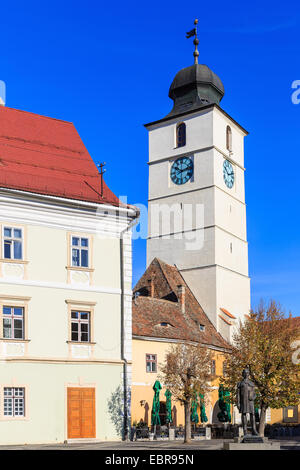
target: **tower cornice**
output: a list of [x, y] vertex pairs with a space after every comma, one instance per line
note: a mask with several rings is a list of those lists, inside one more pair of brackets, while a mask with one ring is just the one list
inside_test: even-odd
[[209, 104], [205, 106], [199, 107], [198, 109], [194, 109], [180, 113], [175, 116], [167, 116], [159, 120], [153, 121], [149, 123], [144, 124], [144, 127], [147, 129], [158, 124], [159, 124], [170, 121], [178, 122], [179, 118], [181, 118], [184, 116], [188, 116], [188, 117], [194, 114], [201, 113], [206, 110], [210, 110], [214, 109], [214, 108], [218, 110], [223, 114], [247, 136], [250, 133], [243, 127], [233, 118], [222, 108], [218, 105], [219, 104], [214, 103], [213, 104]]

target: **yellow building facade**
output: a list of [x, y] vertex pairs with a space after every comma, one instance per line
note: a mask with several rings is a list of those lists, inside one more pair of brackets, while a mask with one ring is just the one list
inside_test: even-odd
[[[152, 401], [154, 393], [152, 388], [156, 380], [160, 380], [160, 367], [163, 363], [171, 345], [176, 343], [175, 341], [171, 343], [167, 341], [163, 341], [147, 340], [135, 338], [132, 344], [133, 363], [132, 386], [132, 424], [136, 424], [143, 422], [150, 426], [151, 422]], [[211, 392], [205, 397], [205, 409], [208, 420], [208, 423], [216, 422], [216, 415], [219, 410], [218, 403], [218, 391], [219, 381], [218, 377], [222, 375], [223, 365], [226, 355], [222, 352], [213, 351], [213, 360], [215, 361], [216, 377], [211, 384], [212, 388]], [[176, 426], [184, 425], [184, 408], [182, 404], [172, 398], [172, 412], [173, 424]], [[157, 367], [155, 372], [147, 371], [147, 358], [151, 355], [157, 357]], [[163, 425], [164, 422], [164, 405], [166, 401], [165, 392], [167, 388], [163, 387], [160, 393], [161, 411], [160, 419]], [[198, 407], [199, 421], [200, 419], [200, 408]]]
[[[133, 361], [132, 377], [131, 418], [132, 424], [144, 423], [150, 426], [153, 397], [154, 393], [153, 386], [156, 380], [163, 382], [160, 374], [162, 365], [171, 346], [177, 343], [201, 344], [212, 351], [212, 372], [215, 378], [211, 383], [211, 391], [205, 398], [205, 410], [209, 423], [219, 423], [217, 415], [220, 410], [218, 404], [219, 377], [223, 375], [223, 365], [226, 356], [230, 351], [230, 346], [215, 329], [205, 314], [175, 266], [168, 265], [160, 260], [154, 259], [134, 289], [134, 298], [132, 307], [133, 327], [132, 357]], [[172, 412], [173, 424], [177, 426], [184, 425], [184, 406], [172, 399]], [[165, 390], [164, 386], [160, 393], [160, 412], [161, 424], [165, 422]], [[198, 407], [199, 423], [200, 425], [200, 411]]]

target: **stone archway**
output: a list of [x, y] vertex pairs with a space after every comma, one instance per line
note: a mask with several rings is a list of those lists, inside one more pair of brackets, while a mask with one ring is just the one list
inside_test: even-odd
[[212, 415], [212, 421], [211, 419], [212, 424], [220, 424], [220, 422], [218, 418], [218, 413], [221, 411], [219, 405], [219, 399], [215, 404], [213, 408]]
[[159, 415], [161, 423], [161, 425], [166, 425], [166, 418], [167, 414], [166, 409], [166, 402], [162, 401], [160, 401], [160, 408]]

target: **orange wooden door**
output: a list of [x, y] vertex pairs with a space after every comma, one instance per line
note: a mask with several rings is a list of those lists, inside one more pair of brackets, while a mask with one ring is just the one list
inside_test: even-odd
[[95, 388], [79, 388], [68, 388], [67, 398], [68, 402], [68, 439], [83, 438], [96, 438], [95, 421]]
[[95, 427], [95, 388], [82, 388], [81, 412], [82, 419], [81, 420], [81, 429], [82, 437], [89, 438], [96, 438]]

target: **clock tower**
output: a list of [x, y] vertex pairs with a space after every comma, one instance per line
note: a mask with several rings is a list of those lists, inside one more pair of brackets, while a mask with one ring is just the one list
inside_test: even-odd
[[224, 337], [230, 340], [235, 325], [239, 319], [243, 319], [250, 311], [250, 280], [248, 274], [248, 250], [246, 230], [246, 213], [244, 179], [244, 139], [248, 132], [220, 107], [220, 103], [224, 94], [224, 87], [219, 77], [207, 66], [198, 64], [197, 35], [196, 28], [187, 34], [195, 36], [194, 65], [184, 68], [177, 73], [170, 87], [169, 96], [173, 101], [173, 108], [168, 115], [145, 126], [149, 132], [149, 218], [147, 248], [147, 265], [156, 257], [169, 264], [175, 264], [209, 318]]

